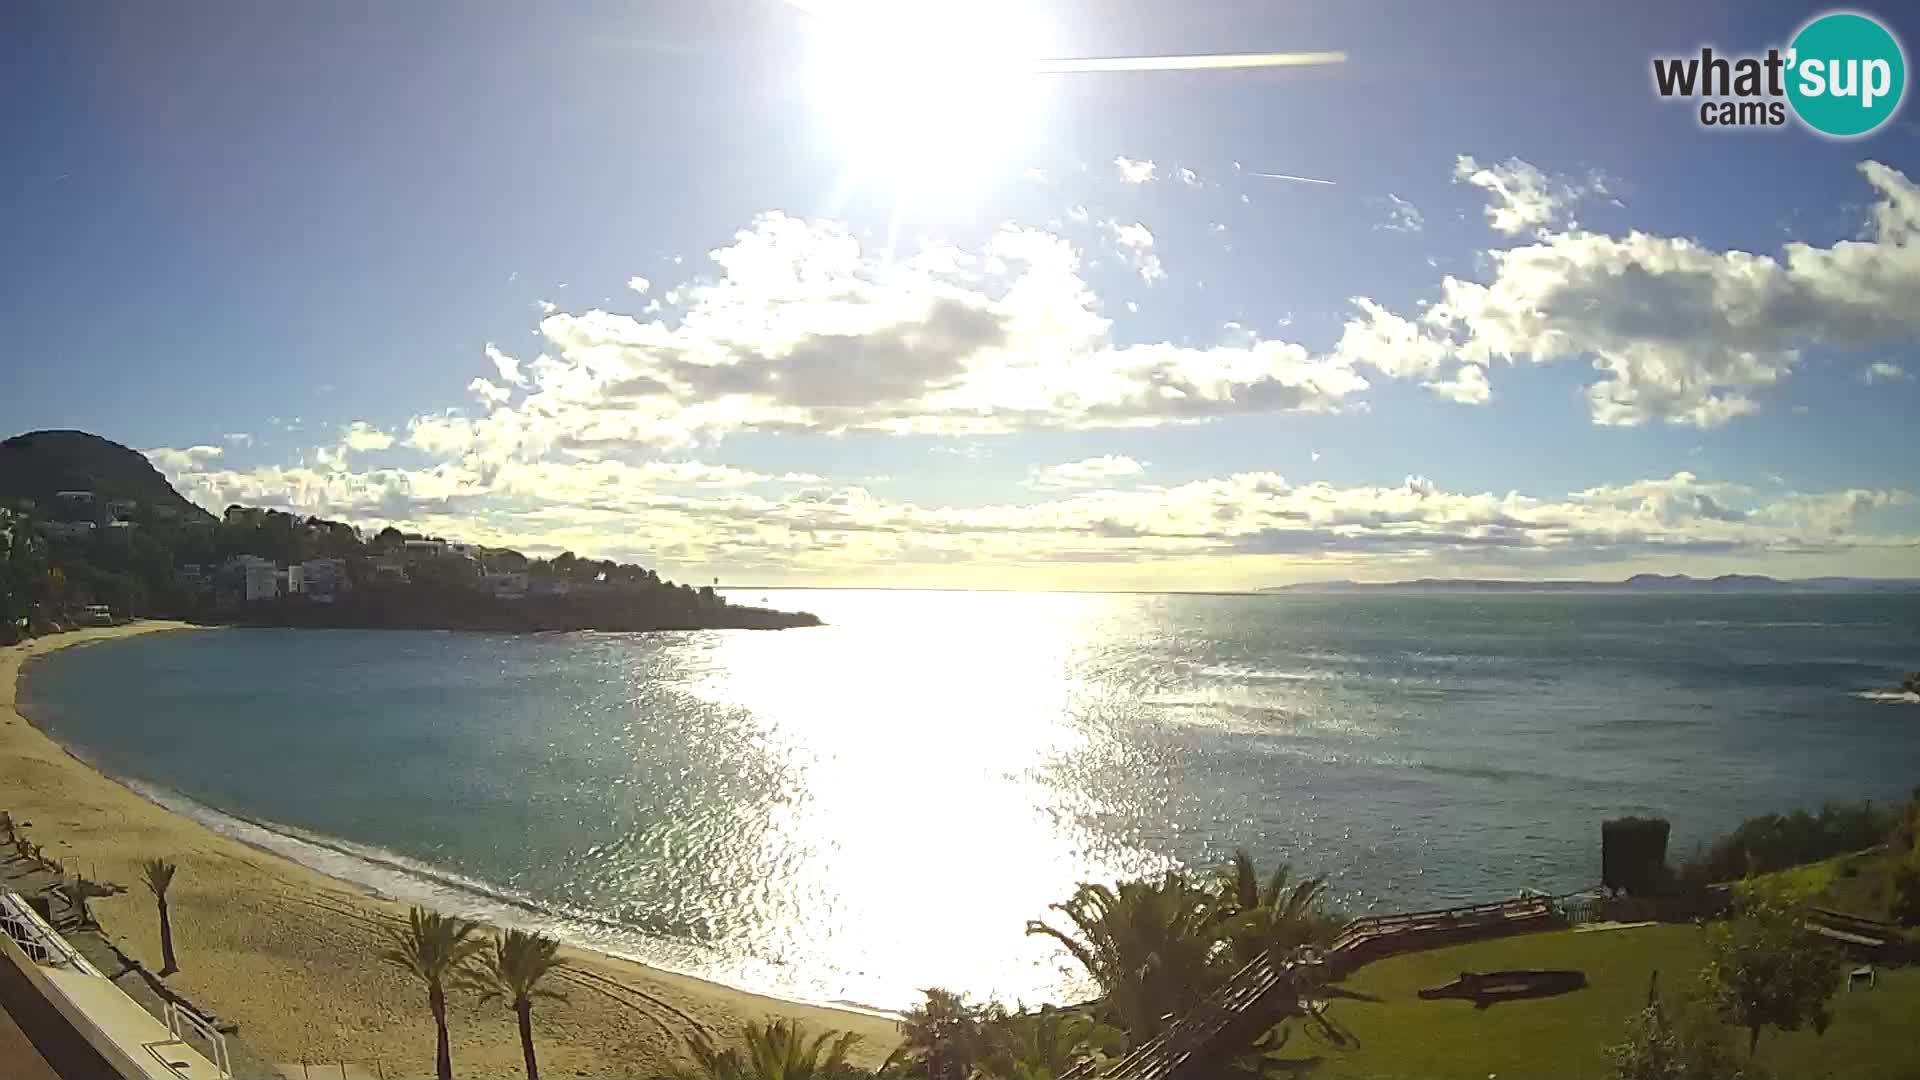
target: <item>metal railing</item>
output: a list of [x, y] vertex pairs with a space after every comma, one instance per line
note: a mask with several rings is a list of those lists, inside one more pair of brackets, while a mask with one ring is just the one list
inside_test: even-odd
[[15, 892], [0, 893], [0, 926], [31, 959], [44, 966], [71, 969], [98, 977], [102, 975], [62, 937], [50, 927], [26, 901]]
[[164, 1003], [164, 1020], [169, 1032], [184, 1043], [191, 1035], [203, 1041], [210, 1051], [209, 1055], [222, 1078], [231, 1077], [230, 1060], [224, 1035], [198, 1014], [169, 1000]]

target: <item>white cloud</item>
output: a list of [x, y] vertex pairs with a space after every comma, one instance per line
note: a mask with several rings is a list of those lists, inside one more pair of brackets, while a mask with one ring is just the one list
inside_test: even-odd
[[630, 277], [627, 282], [627, 287], [632, 291], [638, 294], [644, 295], [651, 289], [651, 282], [645, 277], [636, 275]]
[[204, 468], [223, 455], [223, 447], [209, 445], [197, 445], [185, 448], [160, 447], [145, 450], [141, 453], [162, 473], [187, 472]]
[[1068, 219], [1078, 224], [1084, 224], [1090, 220], [1090, 210], [1083, 204], [1077, 204], [1068, 208], [1067, 215]]
[[1388, 219], [1376, 227], [1385, 230], [1406, 233], [1420, 233], [1424, 227], [1424, 217], [1420, 210], [1408, 200], [1401, 199], [1392, 193], [1387, 193], [1386, 198], [1389, 208]]
[[501, 382], [513, 386], [527, 386], [527, 381], [521, 370], [519, 360], [496, 347], [493, 343], [487, 343], [484, 348], [484, 353], [493, 364]]
[[1196, 172], [1189, 168], [1183, 167], [1177, 170], [1177, 175], [1183, 185], [1190, 187], [1197, 187], [1201, 185], [1201, 181]]
[[1485, 404], [1491, 399], [1491, 391], [1484, 367], [1463, 363], [1455, 371], [1451, 379], [1426, 381], [1422, 385], [1445, 399], [1461, 404], [1478, 405]]
[[1113, 160], [1122, 182], [1128, 184], [1141, 184], [1149, 182], [1155, 178], [1156, 166], [1152, 160], [1140, 160], [1130, 159], [1124, 156], [1118, 156]]
[[1348, 365], [1368, 364], [1384, 374], [1395, 377], [1418, 377], [1434, 375], [1455, 350], [1450, 342], [1432, 333], [1430, 329], [1394, 313], [1367, 297], [1355, 297], [1350, 301], [1360, 312], [1344, 324], [1343, 333], [1334, 350], [1335, 358]]
[[1870, 384], [1877, 382], [1892, 382], [1903, 381], [1911, 377], [1906, 369], [1900, 365], [1886, 361], [1875, 361], [1862, 370], [1860, 377], [1863, 382]]
[[395, 442], [394, 436], [373, 426], [365, 421], [357, 420], [343, 428], [342, 443], [347, 449], [355, 451], [379, 451], [389, 449]]
[[1039, 490], [1057, 490], [1102, 487], [1143, 475], [1144, 465], [1130, 457], [1110, 454], [1067, 463], [1034, 468], [1024, 482], [1024, 486]]
[[1141, 223], [1124, 224], [1110, 218], [1102, 224], [1132, 267], [1148, 285], [1165, 280], [1167, 276], [1159, 256], [1154, 253], [1155, 237], [1148, 227]]
[[1608, 191], [1605, 178], [1596, 173], [1583, 182], [1575, 182], [1565, 177], [1548, 175], [1529, 163], [1514, 157], [1503, 163], [1482, 166], [1470, 156], [1462, 155], [1456, 159], [1454, 174], [1456, 182], [1464, 182], [1486, 190], [1492, 198], [1486, 212], [1491, 227], [1502, 234], [1515, 235], [1531, 230], [1543, 232], [1553, 226], [1561, 213], [1577, 201], [1590, 195], [1606, 195]]
[[229, 445], [245, 447], [252, 445], [254, 438], [252, 433], [240, 432], [222, 434], [222, 440]]
[[504, 404], [511, 399], [512, 392], [509, 388], [497, 385], [483, 377], [476, 377], [468, 384], [468, 390], [480, 404], [489, 408]]
[[1485, 253], [1491, 272], [1485, 283], [1445, 276], [1440, 298], [1414, 321], [1364, 308], [1337, 350], [1348, 361], [1372, 363], [1384, 372], [1427, 375], [1449, 356], [1481, 367], [1524, 358], [1536, 363], [1585, 358], [1603, 375], [1587, 391], [1590, 414], [1599, 425], [1631, 426], [1659, 420], [1711, 429], [1759, 409], [1761, 393], [1791, 375], [1807, 346], [1856, 348], [1920, 338], [1920, 191], [1898, 171], [1869, 160], [1858, 169], [1878, 195], [1868, 236], [1823, 247], [1789, 242], [1779, 255], [1715, 250], [1688, 239], [1633, 232], [1614, 236], [1574, 228], [1553, 232], [1548, 211], [1520, 210], [1529, 182], [1503, 188], [1512, 177], [1539, 175], [1523, 161], [1504, 167], [1500, 211], [1518, 215], [1506, 224], [1537, 229], [1531, 241]]
[[[1116, 345], [1097, 298], [1080, 274], [1080, 254], [1065, 240], [1039, 230], [1005, 227], [979, 251], [939, 248], [896, 262], [867, 254], [843, 226], [767, 214], [712, 255], [719, 275], [684, 287], [686, 309], [675, 325], [603, 311], [555, 312], [540, 324], [552, 355], [532, 364], [530, 390], [516, 408], [493, 410], [488, 422], [519, 431], [492, 444], [518, 454], [565, 442], [674, 447], [740, 430], [984, 434], [1035, 428], [1133, 427], [1196, 422], [1231, 414], [1334, 410], [1368, 383], [1338, 360], [1316, 358], [1298, 345], [1270, 340], [1202, 350], [1162, 344]], [[1111, 233], [1145, 281], [1165, 274], [1151, 258], [1149, 229], [1115, 224]], [[448, 421], [435, 417], [426, 428], [437, 436]]]
[[1036, 470], [1028, 482], [1046, 495], [1038, 500], [979, 506], [928, 506], [805, 475], [774, 476], [692, 461], [629, 463], [616, 458], [488, 463], [470, 455], [419, 469], [354, 470], [337, 461], [310, 467], [221, 470], [215, 455], [155, 451], [155, 460], [183, 492], [210, 509], [238, 502], [353, 519], [367, 525], [390, 521], [483, 543], [626, 557], [642, 553], [656, 565], [759, 567], [781, 574], [871, 575], [873, 566], [948, 568], [961, 561], [1002, 575], [1025, 567], [1052, 573], [1076, 564], [1148, 563], [1162, 576], [1196, 563], [1271, 558], [1240, 570], [1242, 583], [1258, 583], [1270, 564], [1330, 571], [1362, 562], [1404, 566], [1408, 577], [1461, 563], [1519, 574], [1544, 574], [1561, 565], [1658, 565], [1662, 559], [1820, 559], [1855, 566], [1860, 558], [1909, 557], [1920, 536], [1881, 531], [1882, 514], [1913, 507], [1914, 495], [1897, 489], [1854, 489], [1801, 493], [1707, 481], [1687, 472], [1545, 498], [1510, 492], [1454, 492], [1417, 473], [1389, 486], [1294, 483], [1272, 472], [1239, 473], [1165, 487], [1135, 483], [1145, 470], [1126, 456], [1112, 455]]

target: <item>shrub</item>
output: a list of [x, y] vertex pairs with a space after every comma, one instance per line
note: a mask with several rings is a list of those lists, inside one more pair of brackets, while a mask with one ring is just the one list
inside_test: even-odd
[[1890, 885], [1892, 895], [1889, 907], [1890, 917], [1904, 927], [1920, 927], [1920, 860], [1910, 858], [1894, 872]]
[[1826, 803], [1816, 816], [1799, 809], [1788, 815], [1768, 814], [1747, 819], [1733, 831], [1715, 840], [1705, 852], [1697, 855], [1680, 869], [1679, 877], [1692, 885], [1729, 881], [1757, 873], [1767, 873], [1869, 848], [1898, 835], [1906, 807], [1887, 809], [1866, 801], [1855, 803]]
[[1661, 818], [1624, 817], [1603, 822], [1602, 880], [1607, 888], [1634, 896], [1649, 896], [1660, 892], [1666, 877], [1666, 854], [1671, 823]]

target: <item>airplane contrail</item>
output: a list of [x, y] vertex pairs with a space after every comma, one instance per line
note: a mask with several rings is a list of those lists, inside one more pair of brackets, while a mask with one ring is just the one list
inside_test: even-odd
[[[1347, 57], [1343, 51], [1288, 52], [1032, 59], [1011, 64], [1034, 74], [1219, 70], [1343, 64]], [[829, 0], [785, 0], [790, 6], [817, 17], [828, 18], [857, 17], [860, 12], [844, 3], [834, 3]]]
[[1040, 59], [1027, 62], [1023, 66], [1036, 73], [1079, 73], [1214, 70], [1337, 64], [1346, 62], [1346, 53], [1337, 51], [1221, 54]]
[[1271, 173], [1254, 171], [1248, 171], [1245, 175], [1274, 179], [1321, 185], [1335, 186], [1337, 182], [1333, 181], [1290, 174]]

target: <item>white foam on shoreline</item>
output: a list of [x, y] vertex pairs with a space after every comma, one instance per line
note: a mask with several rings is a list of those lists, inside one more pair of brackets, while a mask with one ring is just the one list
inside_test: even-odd
[[1882, 690], [1854, 691], [1850, 696], [1869, 701], [1886, 704], [1920, 704], [1920, 693], [1908, 691]]
[[361, 888], [385, 900], [427, 907], [492, 926], [540, 932], [574, 947], [742, 991], [796, 1003], [891, 1017], [897, 1014], [879, 1006], [863, 1005], [846, 997], [844, 988], [804, 982], [778, 970], [748, 963], [729, 963], [714, 950], [696, 944], [659, 938], [586, 911], [559, 910], [508, 889], [395, 853], [276, 823], [262, 822], [213, 808], [167, 788], [123, 777], [114, 779], [164, 809], [196, 821], [218, 834]]

